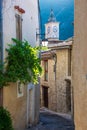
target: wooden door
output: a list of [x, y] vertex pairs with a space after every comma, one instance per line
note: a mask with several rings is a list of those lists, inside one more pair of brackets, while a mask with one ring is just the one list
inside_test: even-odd
[[48, 87], [45, 87], [44, 85], [43, 90], [43, 96], [44, 106], [48, 108]]
[[71, 82], [69, 81], [67, 82], [66, 93], [66, 101], [67, 109], [70, 113], [71, 111]]

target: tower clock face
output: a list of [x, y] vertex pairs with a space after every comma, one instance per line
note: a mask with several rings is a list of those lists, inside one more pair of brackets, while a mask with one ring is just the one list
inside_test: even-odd
[[53, 32], [56, 33], [57, 31], [57, 27], [55, 26], [53, 26]]

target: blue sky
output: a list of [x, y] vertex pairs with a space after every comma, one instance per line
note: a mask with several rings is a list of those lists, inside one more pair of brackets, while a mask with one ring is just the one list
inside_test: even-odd
[[40, 8], [41, 12], [42, 24], [42, 32], [44, 32], [44, 25], [47, 21], [49, 17], [50, 11], [52, 8], [57, 19], [58, 22], [59, 20], [60, 24], [60, 39], [63, 40], [67, 39], [68, 38], [73, 36], [74, 27], [73, 27], [72, 23], [74, 20], [74, 0], [40, 0]]

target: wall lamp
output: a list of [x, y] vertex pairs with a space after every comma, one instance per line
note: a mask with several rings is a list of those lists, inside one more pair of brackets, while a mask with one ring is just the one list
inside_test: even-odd
[[48, 44], [48, 39], [42, 39], [42, 46], [46, 46], [47, 48]]

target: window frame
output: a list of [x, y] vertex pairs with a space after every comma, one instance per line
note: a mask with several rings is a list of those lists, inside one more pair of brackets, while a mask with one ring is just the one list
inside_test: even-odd
[[23, 97], [24, 95], [24, 84], [19, 81], [17, 81], [17, 97], [20, 98], [18, 97]]

